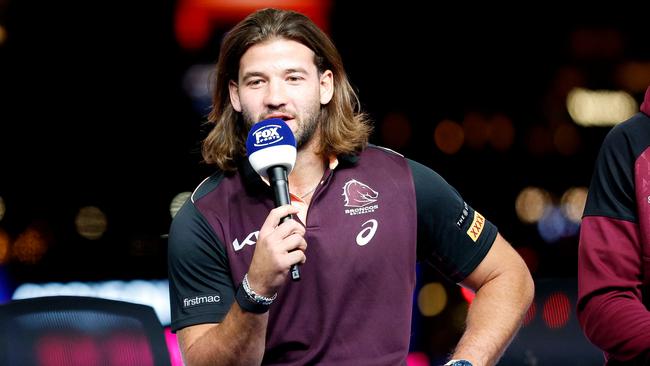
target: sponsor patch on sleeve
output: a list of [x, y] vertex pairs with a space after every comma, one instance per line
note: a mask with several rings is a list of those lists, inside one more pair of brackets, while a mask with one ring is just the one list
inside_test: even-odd
[[458, 228], [462, 228], [463, 225], [469, 214], [469, 208], [466, 202], [463, 202], [463, 207], [462, 211], [456, 221], [456, 226], [457, 224]]
[[204, 305], [215, 304], [221, 304], [221, 297], [219, 293], [215, 294], [211, 294], [199, 295], [191, 297], [185, 298], [183, 300], [183, 308], [187, 308]]
[[467, 235], [475, 242], [476, 242], [481, 234], [484, 227], [485, 219], [478, 211], [474, 211], [474, 216], [472, 222], [467, 231]]

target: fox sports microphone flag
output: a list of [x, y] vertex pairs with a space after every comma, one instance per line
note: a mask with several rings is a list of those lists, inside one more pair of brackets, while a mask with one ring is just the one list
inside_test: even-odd
[[295, 164], [296, 158], [296, 143], [295, 138], [291, 130], [283, 120], [278, 118], [273, 118], [261, 121], [253, 125], [249, 132], [246, 144], [247, 152], [249, 161], [254, 170], [260, 175], [268, 178], [267, 170], [272, 167], [277, 166], [282, 166], [286, 169], [287, 175], [291, 172]]

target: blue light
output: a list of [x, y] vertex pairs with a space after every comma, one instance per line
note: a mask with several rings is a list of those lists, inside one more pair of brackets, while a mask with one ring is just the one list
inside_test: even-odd
[[547, 210], [543, 217], [538, 221], [537, 225], [538, 233], [546, 243], [554, 243], [562, 238], [574, 236], [579, 232], [579, 225], [565, 217], [560, 209], [556, 207], [552, 207], [547, 209]]
[[0, 265], [0, 303], [8, 302], [11, 298], [12, 290], [12, 286], [9, 280], [9, 277], [4, 267]]

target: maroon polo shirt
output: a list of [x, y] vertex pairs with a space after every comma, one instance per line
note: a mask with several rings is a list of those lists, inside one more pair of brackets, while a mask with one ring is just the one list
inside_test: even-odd
[[[355, 156], [341, 156], [336, 167], [325, 172], [322, 181], [312, 196], [306, 221], [307, 262], [300, 267], [301, 279], [297, 282], [288, 281], [280, 290], [270, 310], [263, 364], [286, 365], [394, 365], [405, 364], [410, 339], [412, 299], [415, 282], [415, 264], [418, 259], [428, 261], [455, 282], [462, 281], [481, 261], [495, 240], [497, 228], [465, 203], [459, 194], [435, 172], [392, 151], [372, 146]], [[221, 322], [232, 304], [235, 290], [248, 270], [255, 248], [258, 231], [274, 204], [272, 191], [244, 161], [237, 173], [230, 174], [216, 173], [204, 181], [174, 218], [169, 237], [169, 275], [173, 331], [195, 324]]]

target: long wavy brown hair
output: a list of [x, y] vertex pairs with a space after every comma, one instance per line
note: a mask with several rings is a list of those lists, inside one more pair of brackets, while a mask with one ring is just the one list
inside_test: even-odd
[[202, 153], [205, 163], [215, 164], [224, 171], [234, 171], [238, 160], [246, 155], [245, 146], [248, 130], [241, 115], [232, 108], [229, 95], [229, 81], [238, 79], [240, 57], [252, 46], [276, 38], [282, 38], [299, 42], [312, 50], [315, 54], [314, 62], [320, 73], [331, 69], [334, 79], [334, 91], [332, 100], [326, 105], [321, 105], [319, 122], [320, 132], [320, 154], [324, 156], [359, 153], [367, 144], [371, 127], [366, 114], [361, 111], [358, 97], [349, 82], [340, 55], [329, 37], [308, 18], [302, 14], [292, 11], [273, 9], [262, 9], [251, 14], [233, 28], [223, 39], [216, 68], [216, 75], [213, 86], [212, 108], [207, 123], [215, 125], [202, 143]]

